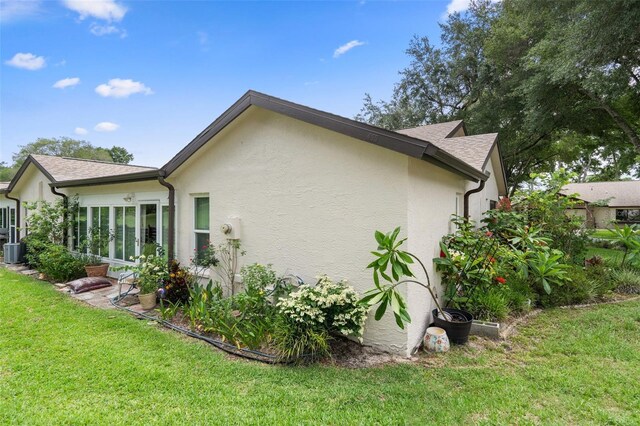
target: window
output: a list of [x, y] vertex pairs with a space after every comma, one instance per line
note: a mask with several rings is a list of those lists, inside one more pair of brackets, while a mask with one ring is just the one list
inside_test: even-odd
[[86, 242], [88, 225], [87, 220], [87, 207], [79, 207], [76, 216], [74, 226], [74, 230], [73, 249], [77, 251]]
[[136, 241], [135, 235], [136, 223], [136, 208], [132, 206], [126, 206], [124, 207], [114, 207], [114, 229], [115, 227], [114, 243], [115, 249], [114, 258], [117, 259], [128, 261], [135, 255]]
[[0, 228], [8, 228], [7, 219], [7, 210], [6, 208], [2, 208], [1, 210], [0, 208]]
[[489, 206], [490, 210], [493, 210], [497, 208], [497, 201], [493, 200], [490, 200], [489, 202]]
[[91, 253], [104, 257], [109, 257], [109, 242], [110, 238], [109, 225], [109, 207], [91, 207], [91, 245], [90, 249]]
[[196, 257], [202, 249], [208, 246], [210, 240], [209, 225], [209, 197], [194, 197], [194, 224], [195, 246]]
[[616, 209], [616, 221], [627, 222], [640, 222], [640, 209]]

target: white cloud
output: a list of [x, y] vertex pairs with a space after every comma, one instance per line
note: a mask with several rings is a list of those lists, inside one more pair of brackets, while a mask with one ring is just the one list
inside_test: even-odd
[[334, 52], [333, 57], [336, 58], [344, 54], [350, 50], [356, 47], [366, 44], [367, 43], [363, 42], [357, 40], [353, 40], [337, 48]]
[[447, 9], [446, 13], [447, 15], [452, 14], [456, 12], [462, 12], [468, 10], [471, 2], [471, 0], [451, 0], [451, 2], [447, 5]]
[[127, 31], [123, 29], [113, 25], [101, 25], [94, 22], [90, 26], [90, 32], [96, 36], [113, 35], [119, 35], [121, 39], [127, 37]]
[[37, 70], [43, 68], [46, 64], [44, 57], [40, 56], [36, 56], [30, 53], [16, 53], [12, 59], [5, 61], [6, 64], [14, 67], [19, 68], [30, 70]]
[[104, 97], [126, 98], [133, 94], [140, 93], [147, 95], [153, 94], [153, 91], [140, 82], [136, 82], [130, 79], [112, 79], [108, 81], [108, 83], [99, 85], [95, 88], [95, 92]]
[[27, 1], [21, 0], [0, 0], [0, 22], [4, 23], [18, 20], [22, 18], [27, 18], [33, 15], [37, 15], [40, 11], [41, 2], [38, 0]]
[[80, 15], [80, 20], [90, 17], [103, 20], [110, 22], [114, 21], [117, 22], [121, 21], [127, 12], [127, 8], [121, 4], [117, 3], [113, 0], [94, 0], [90, 1], [86, 0], [63, 0], [63, 4], [68, 8], [76, 12]]
[[[451, 0], [447, 7], [446, 13], [442, 17], [446, 19], [447, 16], [457, 12], [461, 13], [466, 11], [470, 8], [471, 0]], [[502, 0], [491, 0], [493, 4]]]
[[112, 132], [116, 130], [120, 127], [118, 124], [110, 122], [99, 122], [93, 129], [99, 132]]
[[87, 129], [80, 127], [76, 127], [74, 131], [75, 134], [78, 135], [84, 135], [88, 134], [88, 133]]
[[51, 87], [55, 88], [62, 89], [74, 86], [80, 83], [80, 79], [77, 77], [73, 77], [75, 78], [66, 78], [58, 81]]

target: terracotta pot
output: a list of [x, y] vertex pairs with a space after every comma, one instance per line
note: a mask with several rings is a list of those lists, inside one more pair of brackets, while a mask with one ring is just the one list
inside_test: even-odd
[[138, 297], [141, 307], [145, 310], [150, 310], [156, 307], [156, 293], [154, 292], [155, 293], [139, 294], [138, 293]]
[[433, 352], [447, 352], [450, 347], [449, 339], [445, 330], [439, 327], [429, 327], [426, 332], [425, 339], [425, 350]]
[[99, 265], [87, 265], [84, 267], [86, 273], [88, 277], [106, 277], [109, 267], [109, 263], [103, 263]]

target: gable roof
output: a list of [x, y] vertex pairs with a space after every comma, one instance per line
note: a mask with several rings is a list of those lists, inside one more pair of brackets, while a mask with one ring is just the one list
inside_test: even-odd
[[[311, 124], [315, 125], [422, 160], [433, 163], [443, 168], [463, 176], [472, 181], [484, 180], [488, 179], [488, 175], [480, 168], [473, 166], [437, 145], [433, 141], [384, 129], [277, 98], [250, 90], [198, 135], [166, 164], [161, 169], [165, 175], [169, 176], [218, 133], [251, 106], [257, 106]], [[452, 128], [451, 124], [445, 122], [446, 126], [431, 129], [439, 135], [451, 135]], [[461, 126], [461, 122], [456, 122], [456, 126]]]
[[[461, 127], [464, 129], [464, 124], [462, 120], [457, 120], [448, 122], [426, 125], [398, 130], [395, 131], [409, 136], [425, 140], [431, 141], [443, 139], [453, 136]], [[466, 131], [464, 131], [465, 135]]]
[[141, 180], [155, 178], [159, 172], [156, 168], [99, 161], [46, 155], [33, 154], [28, 156], [6, 189], [8, 193], [13, 189], [30, 164], [32, 164], [44, 174], [50, 181], [52, 185], [57, 187], [70, 186], [77, 182], [82, 182], [86, 184], [99, 184], [127, 180]]
[[572, 194], [578, 194], [579, 198], [589, 203], [609, 199], [608, 204], [609, 207], [640, 207], [640, 181], [619, 181], [615, 182], [598, 182], [576, 183], [567, 184], [562, 190], [562, 193], [567, 195]]

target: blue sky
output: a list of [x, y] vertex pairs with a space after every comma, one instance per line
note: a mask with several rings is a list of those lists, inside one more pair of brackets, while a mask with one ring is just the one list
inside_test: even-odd
[[35, 1], [0, 0], [0, 144], [0, 161], [11, 163], [11, 156], [19, 147], [41, 137], [69, 137], [86, 140], [98, 146], [123, 146], [135, 155], [135, 164], [161, 166], [244, 93], [251, 89], [351, 118], [360, 111], [365, 93], [370, 93], [374, 99], [389, 98], [400, 71], [410, 62], [405, 51], [413, 35], [427, 36], [434, 41], [439, 41], [439, 23], [448, 11], [465, 10], [468, 0], [439, 0], [416, 2], [341, 1], [337, 2], [268, 2], [63, 0]]

